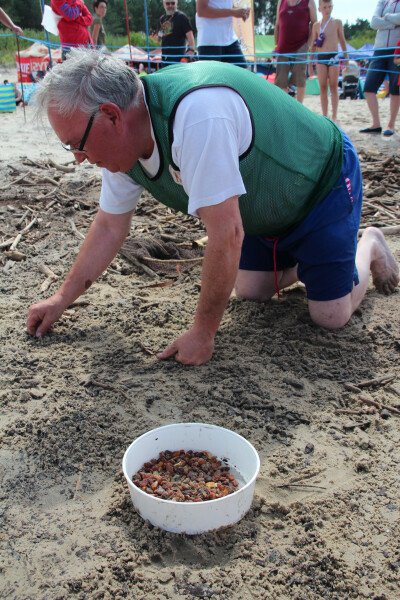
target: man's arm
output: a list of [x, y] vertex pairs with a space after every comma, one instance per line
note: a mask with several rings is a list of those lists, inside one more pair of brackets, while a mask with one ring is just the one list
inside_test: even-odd
[[157, 356], [161, 359], [165, 359], [175, 355], [176, 361], [189, 365], [198, 365], [206, 363], [212, 357], [214, 346], [214, 338], [219, 326], [235, 282], [238, 270], [243, 238], [242, 220], [240, 215], [238, 197], [235, 196], [219, 204], [198, 209], [198, 213], [206, 228], [208, 239], [203, 265], [202, 274], [201, 290], [194, 320], [192, 327]]
[[91, 25], [93, 20], [93, 17], [91, 13], [84, 3], [82, 1], [81, 6], [81, 14], [79, 18], [77, 20], [78, 23], [87, 27]]
[[400, 24], [400, 13], [389, 13], [384, 16], [385, 21], [386, 21], [396, 26], [399, 26]]
[[195, 41], [193, 31], [189, 31], [186, 33], [187, 47], [187, 52], [193, 52], [194, 54], [195, 48]]
[[314, 40], [312, 38], [312, 30], [313, 26], [317, 21], [317, 11], [316, 7], [315, 2], [314, 0], [310, 0], [309, 3], [310, 24], [309, 32], [308, 47], [312, 44]]
[[279, 14], [281, 2], [281, 0], [279, 0], [277, 5], [276, 16], [276, 20], [275, 24], [274, 33], [275, 45], [279, 44], [278, 43], [279, 37], [279, 25], [280, 27], [279, 18]]
[[196, 0], [196, 12], [199, 17], [212, 18], [216, 18], [231, 17], [240, 18], [244, 21], [248, 18], [249, 14], [249, 8], [234, 8], [234, 7], [227, 9], [214, 8], [209, 6], [209, 0]]
[[23, 31], [20, 27], [16, 26], [7, 14], [0, 7], [0, 21], [4, 26], [8, 28], [14, 33], [18, 35], [23, 35]]
[[101, 27], [100, 23], [97, 22], [93, 25], [92, 36], [93, 43], [96, 47], [97, 45], [98, 38], [100, 31]]
[[87, 290], [97, 278], [101, 275], [111, 262], [117, 253], [129, 232], [132, 212], [117, 215], [105, 212], [100, 209], [91, 225], [77, 257], [65, 280], [58, 291], [51, 297], [31, 306], [28, 313], [27, 324], [27, 329], [30, 334], [39, 337], [45, 334], [50, 328], [61, 316], [64, 311], [73, 301]]
[[383, 9], [386, 3], [386, 0], [379, 0], [374, 14], [371, 21], [370, 25], [372, 29], [376, 30], [380, 30], [391, 29], [395, 28], [395, 25], [386, 20], [382, 15]]

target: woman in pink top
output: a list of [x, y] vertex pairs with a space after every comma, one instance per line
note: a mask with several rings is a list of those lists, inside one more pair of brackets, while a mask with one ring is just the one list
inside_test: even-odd
[[317, 20], [316, 6], [314, 0], [279, 0], [277, 7], [277, 14], [274, 34], [276, 45], [275, 51], [279, 54], [286, 54], [290, 56], [277, 56], [277, 73], [275, 81], [276, 85], [282, 89], [288, 90], [289, 82], [297, 86], [297, 100], [303, 102], [305, 92], [307, 56], [310, 38], [311, 27]]

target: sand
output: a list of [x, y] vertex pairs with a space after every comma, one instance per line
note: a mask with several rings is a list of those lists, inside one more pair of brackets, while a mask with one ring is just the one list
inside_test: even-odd
[[[152, 278], [119, 255], [110, 268], [44, 339], [32, 339], [24, 331], [27, 306], [54, 292], [58, 283], [46, 279], [42, 266], [50, 268], [61, 282], [82, 243], [72, 224], [84, 234], [95, 212], [101, 177], [96, 167], [80, 165], [71, 174], [43, 167], [48, 157], [63, 165], [70, 160], [49, 129], [35, 126], [29, 106], [26, 125], [22, 108], [12, 115], [0, 115], [1, 143], [0, 241], [16, 236], [20, 227], [37, 215], [38, 220], [16, 247], [27, 258], [17, 263], [3, 255], [0, 270], [0, 295], [2, 359], [0, 396], [2, 407], [0, 463], [2, 538], [0, 594], [4, 599], [94, 599], [175, 600], [181, 598], [305, 600], [398, 599], [400, 578], [399, 475], [399, 414], [367, 408], [360, 402], [361, 393], [344, 386], [391, 375], [391, 380], [366, 384], [361, 394], [374, 401], [400, 409], [399, 350], [399, 292], [384, 298], [371, 287], [361, 307], [344, 330], [332, 333], [312, 325], [301, 285], [264, 304], [231, 300], [217, 338], [214, 360], [201, 368], [187, 368], [172, 361], [159, 363], [154, 354], [190, 324], [200, 287], [200, 267]], [[122, 454], [134, 438], [154, 427], [180, 421], [203, 421], [228, 427], [249, 439], [261, 454], [261, 470], [251, 511], [232, 528], [193, 537], [165, 533], [144, 522], [133, 509], [121, 469]], [[147, 197], [140, 206], [131, 236], [146, 233], [160, 235], [157, 226], [174, 237], [191, 241], [204, 235], [199, 222], [172, 216]], [[341, 101], [339, 121], [359, 149], [390, 156], [399, 152], [399, 138], [361, 137], [357, 129], [369, 123], [365, 101]], [[306, 106], [319, 112], [318, 97], [306, 97]], [[399, 237], [387, 238], [399, 260]], [[27, 178], [14, 185], [9, 184], [28, 171]], [[387, 115], [388, 101], [381, 101], [382, 113]]]

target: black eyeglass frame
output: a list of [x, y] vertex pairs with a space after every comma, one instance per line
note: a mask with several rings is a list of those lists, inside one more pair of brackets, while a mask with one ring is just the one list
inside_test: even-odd
[[94, 120], [95, 117], [98, 112], [97, 108], [92, 114], [89, 120], [86, 128], [82, 138], [77, 148], [71, 147], [70, 145], [66, 145], [62, 144], [63, 148], [68, 151], [73, 152], [84, 152], [84, 147], [88, 137], [93, 124]]

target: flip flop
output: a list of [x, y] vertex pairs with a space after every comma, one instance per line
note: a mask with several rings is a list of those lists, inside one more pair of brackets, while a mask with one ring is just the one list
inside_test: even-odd
[[382, 133], [382, 129], [381, 127], [371, 128], [370, 127], [363, 129], [359, 130], [359, 133], [374, 134], [378, 134]]
[[383, 136], [388, 137], [389, 137], [395, 134], [395, 131], [390, 129], [388, 129], [383, 132]]

